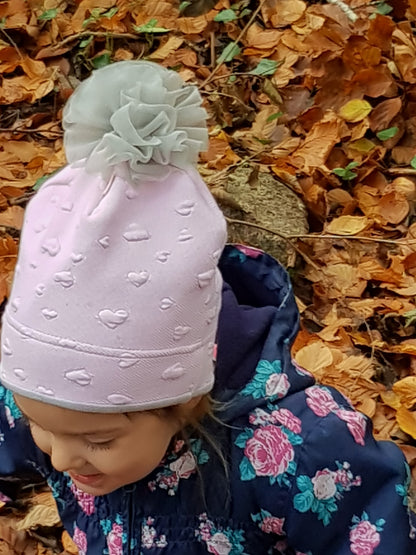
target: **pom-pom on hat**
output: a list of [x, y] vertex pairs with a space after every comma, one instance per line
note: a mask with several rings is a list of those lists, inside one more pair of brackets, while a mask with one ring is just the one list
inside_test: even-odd
[[90, 412], [121, 412], [150, 409], [177, 404], [211, 390], [214, 378], [212, 356], [221, 301], [222, 280], [217, 265], [226, 237], [225, 219], [193, 165], [207, 141], [205, 114], [197, 88], [184, 84], [176, 73], [150, 62], [117, 62], [97, 71], [76, 89], [64, 110], [65, 148], [69, 165], [46, 181], [27, 207], [12, 292], [4, 314], [1, 344], [1, 381], [8, 388], [27, 397], [63, 407]]

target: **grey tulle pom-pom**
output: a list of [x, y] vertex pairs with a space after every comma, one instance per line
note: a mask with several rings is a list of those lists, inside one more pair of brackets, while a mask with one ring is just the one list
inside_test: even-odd
[[165, 174], [170, 166], [185, 168], [196, 163], [199, 152], [207, 147], [206, 112], [201, 106], [201, 98], [196, 86], [185, 85], [177, 73], [150, 62], [134, 61], [123, 61], [97, 70], [76, 89], [65, 107], [63, 116], [64, 142], [67, 159], [70, 164], [83, 165], [89, 173], [99, 173], [106, 177], [118, 168], [128, 172], [132, 181], [144, 176], [157, 178]]

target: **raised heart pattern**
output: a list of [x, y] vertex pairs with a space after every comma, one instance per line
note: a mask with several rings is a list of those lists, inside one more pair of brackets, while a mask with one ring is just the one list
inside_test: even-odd
[[101, 247], [105, 248], [105, 249], [109, 247], [110, 243], [110, 237], [107, 235], [106, 235], [97, 240]]
[[71, 255], [71, 259], [74, 264], [76, 264], [84, 260], [84, 255], [80, 253], [72, 253]]
[[205, 272], [203, 272], [197, 275], [198, 283], [199, 287], [202, 288], [208, 286], [213, 277], [215, 273], [215, 269], [212, 269]]
[[114, 330], [118, 326], [123, 324], [127, 319], [129, 314], [126, 310], [120, 309], [113, 311], [109, 309], [104, 309], [99, 312], [98, 316], [101, 322], [109, 328]]
[[55, 394], [55, 392], [51, 389], [41, 385], [36, 388], [36, 389], [39, 393], [50, 396], [54, 396]]
[[72, 287], [75, 282], [75, 278], [71, 272], [72, 271], [60, 271], [62, 272], [57, 272], [54, 276], [54, 281], [60, 284], [62, 287], [67, 288]]
[[127, 241], [132, 242], [142, 241], [150, 239], [151, 235], [150, 234], [147, 230], [137, 228], [136, 224], [131, 224], [129, 227], [128, 231], [126, 231], [123, 235], [123, 236]]
[[191, 234], [187, 228], [181, 229], [178, 237], [178, 241], [181, 242], [185, 242], [190, 240], [193, 239], [193, 235]]
[[179, 326], [175, 327], [173, 337], [175, 341], [178, 341], [183, 337], [188, 334], [192, 327], [184, 325], [186, 326]]
[[3, 342], [3, 353], [6, 355], [12, 355], [13, 353], [10, 344], [9, 340], [6, 337]]
[[130, 397], [122, 394], [112, 394], [107, 397], [107, 399], [111, 404], [116, 405], [124, 405], [132, 402], [134, 400]]
[[160, 309], [165, 310], [167, 310], [173, 306], [174, 302], [174, 300], [169, 297], [166, 297], [162, 299], [159, 306], [160, 306]]
[[149, 280], [150, 276], [149, 272], [145, 270], [138, 272], [129, 272], [127, 276], [128, 281], [134, 285], [134, 286], [139, 287], [143, 285]]
[[171, 254], [171, 252], [169, 251], [158, 251], [156, 254], [156, 259], [160, 262], [164, 263], [168, 261], [168, 259]]
[[58, 315], [58, 314], [55, 310], [46, 308], [45, 308], [41, 310], [42, 314], [47, 320], [51, 320], [56, 318]]
[[64, 377], [68, 380], [72, 382], [76, 383], [81, 386], [85, 386], [90, 385], [91, 381], [92, 381], [93, 375], [89, 373], [83, 367], [78, 369], [72, 369], [64, 372]]
[[71, 212], [73, 209], [73, 203], [69, 201], [67, 201], [61, 205], [61, 210], [65, 211], [66, 212]]
[[35, 292], [37, 296], [42, 296], [44, 293], [46, 289], [46, 285], [41, 283], [37, 285], [35, 289]]
[[180, 215], [183, 216], [187, 216], [191, 215], [193, 211], [195, 206], [195, 202], [193, 201], [187, 200], [183, 202], [176, 208], [176, 212]]
[[167, 380], [175, 380], [181, 377], [185, 374], [185, 370], [181, 364], [180, 363], [176, 363], [176, 364], [166, 369], [162, 374], [162, 379]]
[[27, 375], [26, 371], [20, 368], [15, 368], [13, 371], [14, 375], [19, 379], [22, 381], [24, 381], [27, 379]]
[[53, 257], [57, 255], [60, 252], [61, 248], [59, 241], [57, 238], [50, 238], [41, 245], [41, 251], [48, 254]]
[[120, 358], [119, 363], [118, 361], [118, 366], [122, 369], [128, 368], [134, 365], [138, 362], [138, 360], [136, 356], [131, 354], [132, 353], [123, 353]]

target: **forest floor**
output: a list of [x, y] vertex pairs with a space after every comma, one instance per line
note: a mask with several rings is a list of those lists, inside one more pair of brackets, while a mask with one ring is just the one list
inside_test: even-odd
[[[330, 0], [312, 4], [299, 0], [238, 0], [233, 4], [220, 0], [213, 9], [192, 18], [214, 2], [199, 0], [179, 4], [166, 0], [12, 0], [0, 3], [0, 302], [8, 299], [25, 205], [42, 179], [65, 164], [61, 125], [62, 107], [78, 83], [94, 69], [118, 60], [147, 59], [177, 70], [186, 82], [198, 85], [209, 114], [210, 146], [200, 159], [200, 171], [229, 218], [231, 239], [237, 240], [256, 229], [252, 242], [268, 247], [276, 241], [293, 280], [301, 318], [301, 329], [293, 349], [297, 362], [314, 373], [319, 381], [336, 387], [349, 397], [354, 405], [372, 419], [376, 438], [393, 440], [402, 448], [416, 480], [416, 67], [416, 0]], [[0, 554], [76, 554], [76, 549], [62, 532], [51, 495], [29, 485], [28, 493], [13, 504], [4, 504], [0, 514]], [[273, 211], [264, 222], [256, 211], [255, 198], [261, 196], [266, 178], [268, 198], [288, 192], [292, 225]], [[242, 196], [241, 178], [254, 201]]]

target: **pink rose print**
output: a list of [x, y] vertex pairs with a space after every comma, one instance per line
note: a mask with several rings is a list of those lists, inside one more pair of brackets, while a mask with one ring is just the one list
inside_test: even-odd
[[195, 458], [192, 452], [188, 451], [176, 460], [170, 463], [169, 467], [172, 471], [176, 473], [178, 477], [183, 478], [188, 478], [194, 473], [197, 466]]
[[290, 410], [282, 408], [283, 409], [276, 410], [271, 413], [271, 415], [273, 418], [274, 422], [278, 422], [284, 426], [289, 430], [297, 434], [301, 434], [301, 420], [293, 414]]
[[267, 425], [254, 431], [254, 435], [247, 441], [244, 452], [254, 469], [257, 476], [272, 476], [276, 477], [286, 471], [290, 463], [294, 457], [294, 450], [287, 436], [281, 429], [271, 425]]
[[77, 547], [79, 552], [79, 555], [86, 555], [87, 551], [87, 540], [86, 533], [80, 529], [76, 526], [75, 525], [73, 536], [73, 541]]
[[262, 522], [261, 527], [262, 531], [266, 533], [273, 533], [279, 535], [285, 535], [283, 528], [284, 523], [285, 519], [276, 517], [265, 517]]
[[265, 391], [267, 396], [273, 396], [275, 395], [279, 398], [283, 398], [287, 393], [290, 387], [290, 384], [287, 375], [284, 373], [274, 373], [269, 376], [265, 386]]
[[334, 474], [335, 483], [341, 485], [345, 489], [349, 490], [353, 486], [361, 486], [361, 477], [359, 476], [353, 477], [352, 473], [346, 463], [344, 463], [344, 468], [337, 470]]
[[327, 469], [322, 469], [324, 470], [317, 471], [315, 475], [312, 479], [313, 489], [314, 494], [316, 498], [322, 500], [326, 500], [331, 498], [335, 496], [337, 490], [335, 482], [335, 473]]
[[366, 520], [363, 520], [350, 530], [350, 551], [356, 555], [373, 555], [375, 548], [380, 544], [380, 535], [377, 530], [375, 525]]
[[11, 430], [12, 429], [15, 427], [15, 420], [11, 412], [10, 408], [6, 405], [5, 407], [4, 405], [4, 409], [7, 421]]
[[236, 245], [237, 249], [248, 257], [252, 258], [256, 258], [262, 254], [264, 252], [256, 248], [250, 247], [243, 245]]
[[306, 402], [308, 406], [317, 416], [324, 417], [331, 413], [331, 412], [336, 411], [339, 407], [335, 400], [333, 398], [331, 394], [327, 389], [317, 386], [312, 386], [306, 390], [307, 397]]
[[366, 428], [366, 419], [364, 415], [358, 412], [340, 409], [336, 411], [336, 415], [342, 420], [347, 423], [347, 426], [355, 441], [357, 444], [364, 445], [364, 440]]
[[298, 372], [300, 374], [313, 378], [313, 374], [298, 364], [293, 358], [291, 362]]
[[95, 505], [94, 503], [95, 497], [80, 490], [73, 483], [70, 489], [77, 501], [79, 506], [80, 506], [85, 514], [90, 515], [94, 513], [95, 509]]
[[207, 546], [208, 552], [217, 555], [228, 555], [232, 548], [232, 546], [229, 540], [225, 534], [220, 532], [217, 532], [211, 537], [207, 541]]
[[109, 555], [123, 555], [123, 549], [122, 545], [123, 543], [122, 539], [123, 529], [121, 525], [113, 522], [112, 528], [110, 532], [107, 537], [107, 544]]

